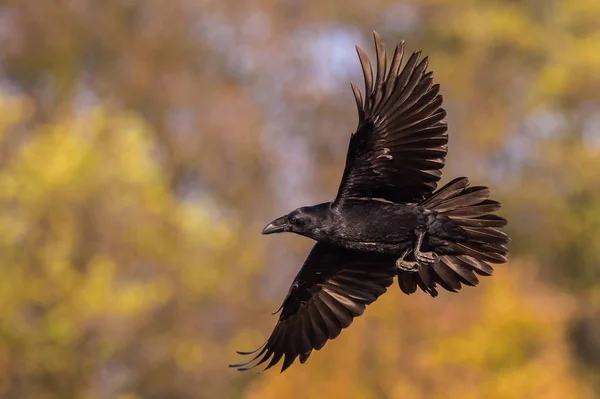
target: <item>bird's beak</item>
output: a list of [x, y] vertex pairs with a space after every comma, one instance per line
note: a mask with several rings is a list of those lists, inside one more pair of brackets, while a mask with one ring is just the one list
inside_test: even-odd
[[266, 225], [261, 234], [265, 235], [270, 234], [284, 232], [287, 225], [287, 217], [285, 216], [277, 219], [276, 219], [267, 225]]

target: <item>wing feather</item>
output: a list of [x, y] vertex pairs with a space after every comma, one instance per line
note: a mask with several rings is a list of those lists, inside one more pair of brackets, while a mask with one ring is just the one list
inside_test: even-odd
[[375, 301], [392, 283], [396, 270], [394, 257], [376, 254], [367, 254], [334, 247], [318, 242], [313, 248], [301, 270], [295, 278], [283, 304], [279, 319], [270, 337], [260, 349], [252, 352], [237, 352], [244, 355], [255, 355], [249, 362], [231, 365], [241, 370], [248, 370], [267, 362], [266, 370], [275, 365], [283, 359], [282, 372], [291, 366], [298, 357], [303, 364], [308, 358], [314, 349], [320, 350], [328, 340], [336, 338], [342, 330], [350, 325], [355, 317], [361, 316], [367, 305]]
[[357, 104], [359, 120], [357, 131], [351, 136], [344, 173], [334, 205], [339, 207], [347, 198], [382, 198], [393, 202], [406, 203], [419, 202], [435, 190], [445, 163], [448, 139], [445, 119], [446, 113], [441, 107], [443, 101], [438, 84], [434, 84], [432, 73], [427, 71], [428, 57], [420, 59], [420, 52], [413, 53], [403, 67], [404, 43], [397, 45], [388, 71], [387, 66], [387, 56], [384, 44], [380, 36], [374, 31], [377, 63], [375, 77], [369, 58], [361, 48], [356, 47], [363, 74], [365, 90], [364, 96], [355, 84], [350, 84]]

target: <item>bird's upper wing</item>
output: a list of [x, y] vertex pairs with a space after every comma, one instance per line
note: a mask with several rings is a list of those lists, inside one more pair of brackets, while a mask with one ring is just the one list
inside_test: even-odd
[[357, 50], [364, 74], [365, 86], [364, 100], [358, 88], [351, 82], [358, 109], [359, 121], [357, 130], [351, 137], [342, 181], [334, 204], [338, 204], [351, 197], [382, 198], [390, 201], [404, 203], [419, 202], [435, 190], [441, 174], [447, 152], [447, 126], [444, 120], [446, 113], [442, 107], [442, 97], [439, 93], [439, 84], [433, 84], [432, 72], [426, 72], [428, 61], [427, 56], [419, 62], [420, 52], [413, 53], [402, 69], [401, 65], [404, 51], [404, 42], [397, 46], [389, 70], [387, 70], [386, 51], [380, 36], [374, 31], [377, 59], [377, 71], [374, 79], [371, 64], [364, 51], [357, 46]]
[[275, 365], [283, 358], [282, 372], [286, 369], [299, 357], [301, 364], [307, 360], [313, 349], [320, 350], [328, 340], [336, 338], [342, 330], [350, 325], [355, 317], [360, 316], [364, 311], [366, 306], [383, 294], [392, 283], [396, 270], [393, 257], [376, 254], [368, 254], [342, 249], [318, 242], [313, 248], [300, 271], [295, 278], [281, 308], [281, 315], [271, 335], [263, 346], [252, 352], [237, 352], [244, 355], [255, 355], [249, 362], [231, 365], [241, 370], [248, 370], [270, 360], [265, 370]]

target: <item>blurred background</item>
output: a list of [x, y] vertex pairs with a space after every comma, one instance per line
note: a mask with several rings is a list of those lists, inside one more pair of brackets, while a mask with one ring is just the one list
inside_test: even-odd
[[[0, 398], [124, 398], [158, 398], [600, 398], [600, 18], [598, 0], [351, 0], [341, 1], [103, 0], [0, 0]], [[450, 151], [443, 182], [467, 174], [474, 184], [486, 184], [504, 205], [501, 214], [509, 219], [510, 260], [476, 288], [464, 288], [460, 294], [444, 292], [435, 300], [420, 292], [407, 298], [395, 285], [346, 331], [301, 366], [297, 364], [285, 373], [239, 373], [226, 365], [241, 360], [233, 351], [254, 349], [266, 339], [277, 319], [269, 314], [278, 307], [312, 243], [295, 235], [261, 237], [260, 230], [268, 221], [298, 206], [330, 200], [338, 187], [350, 135], [358, 119], [348, 80], [362, 84], [354, 43], [373, 55], [371, 30], [379, 30], [390, 50], [403, 38], [409, 51], [423, 49], [444, 95], [450, 131]]]

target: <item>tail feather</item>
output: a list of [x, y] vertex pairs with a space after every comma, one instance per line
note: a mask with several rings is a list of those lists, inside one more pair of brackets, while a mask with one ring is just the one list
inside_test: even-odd
[[473, 268], [473, 269], [477, 274], [485, 276], [491, 276], [493, 273], [493, 268], [487, 263], [467, 255], [460, 255], [455, 257]]
[[399, 278], [398, 282], [400, 287], [403, 292], [412, 293], [416, 292], [417, 286], [417, 273], [410, 273], [405, 275], [405, 278]]
[[457, 275], [461, 277], [461, 281], [465, 284], [473, 286], [477, 285], [479, 281], [472, 268], [457, 257], [449, 257], [445, 256], [440, 260], [446, 267], [454, 271]]
[[466, 189], [469, 183], [467, 178], [458, 178], [453, 180], [441, 189], [437, 191], [431, 196], [420, 204], [424, 206], [433, 209], [444, 201], [455, 196], [459, 193]]
[[455, 210], [484, 202], [490, 196], [490, 190], [485, 187], [474, 187], [472, 188], [468, 188], [461, 192], [459, 192], [460, 196], [450, 198], [440, 202], [433, 209], [441, 213], [449, 212]]
[[499, 202], [489, 199], [491, 194], [489, 188], [481, 186], [469, 187], [468, 178], [462, 177], [453, 180], [426, 199], [420, 205], [428, 209], [433, 210], [447, 217], [464, 231], [467, 239], [449, 243], [437, 262], [431, 267], [422, 267], [418, 273], [399, 272], [399, 284], [402, 291], [409, 294], [415, 292], [417, 287], [433, 296], [437, 296], [436, 284], [449, 291], [457, 292], [463, 285], [476, 286], [479, 281], [476, 275], [487, 276], [493, 275], [493, 267], [489, 264], [498, 264], [506, 262], [508, 253], [507, 246], [509, 239], [505, 233], [499, 229], [507, 225], [507, 220], [493, 213], [502, 207]]
[[[485, 262], [496, 263], [502, 263], [506, 262], [506, 255], [499, 252], [495, 251], [496, 247], [487, 246], [480, 243], [455, 243], [454, 245], [457, 250], [462, 254], [470, 256], [474, 258]], [[444, 255], [447, 256], [455, 256], [453, 255]], [[506, 251], [502, 248], [503, 252]]]
[[506, 234], [499, 230], [489, 227], [473, 227], [461, 226], [471, 240], [484, 243], [499, 244], [505, 244], [508, 238]]
[[449, 290], [453, 292], [458, 292], [461, 287], [461, 280], [459, 275], [451, 270], [446, 263], [444, 259], [440, 259], [435, 263], [433, 265], [433, 269], [435, 272], [450, 288]]
[[507, 222], [505, 219], [496, 215], [491, 214], [479, 217], [467, 218], [461, 219], [461, 226], [468, 227], [484, 227], [501, 228], [506, 226]]
[[[444, 214], [454, 220], [459, 221], [463, 218], [468, 218], [482, 216], [498, 210], [501, 206], [499, 202], [491, 200], [485, 200], [474, 205], [461, 206], [445, 212], [439, 212]], [[430, 208], [436, 210], [436, 208]]]

